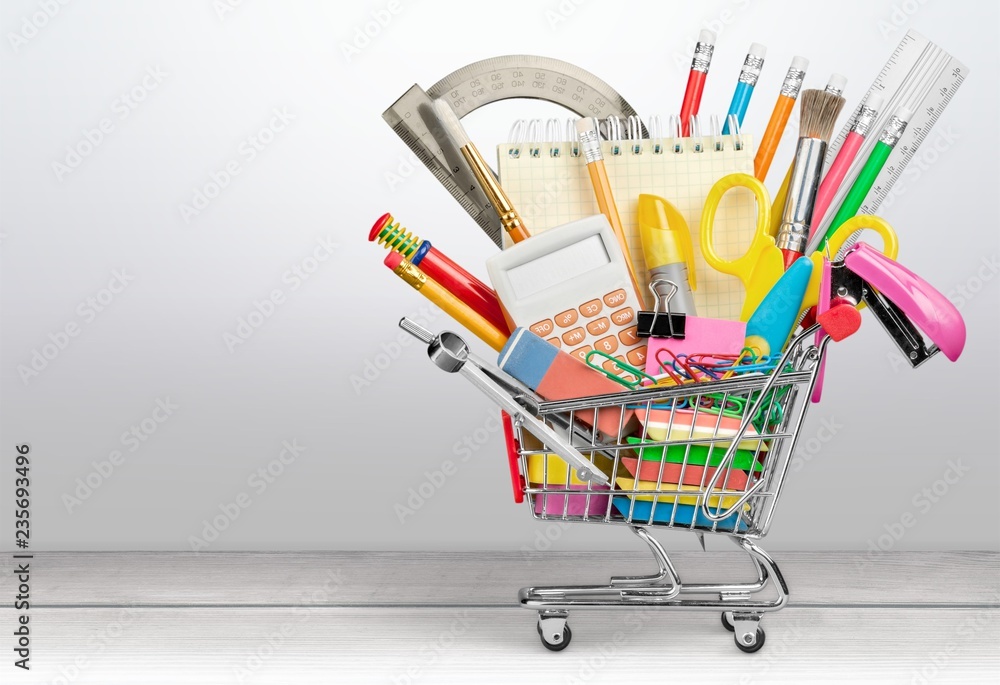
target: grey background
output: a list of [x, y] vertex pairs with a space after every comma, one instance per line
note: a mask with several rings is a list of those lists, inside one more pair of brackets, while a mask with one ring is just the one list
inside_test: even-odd
[[[418, 313], [425, 302], [384, 270], [383, 251], [365, 242], [372, 221], [387, 210], [479, 275], [494, 247], [421, 165], [394, 188], [387, 180], [411, 155], [379, 116], [414, 81], [426, 87], [469, 61], [510, 53], [547, 54], [575, 63], [605, 79], [641, 112], [668, 114], [680, 106], [689, 41], [704, 26], [722, 27], [702, 111], [725, 112], [745, 49], [754, 40], [769, 46], [767, 61], [745, 127], [758, 134], [767, 121], [778, 85], [794, 53], [811, 58], [807, 86], [822, 86], [831, 70], [846, 74], [852, 107], [908, 27], [922, 32], [964, 61], [972, 73], [936, 127], [951, 133], [883, 213], [901, 234], [901, 261], [948, 293], [979, 285], [960, 306], [970, 329], [965, 357], [956, 365], [939, 357], [917, 372], [892, 365], [890, 342], [868, 314], [860, 334], [832, 349], [824, 402], [813, 410], [767, 545], [780, 549], [865, 549], [908, 513], [916, 523], [888, 545], [895, 549], [997, 549], [998, 282], [996, 271], [976, 282], [983, 259], [998, 259], [997, 150], [998, 5], [979, 2], [844, 2], [835, 4], [736, 0], [701, 3], [506, 2], [499, 5], [400, 0], [390, 22], [349, 61], [342, 49], [385, 3], [263, 2], [187, 2], [69, 2], [17, 49], [9, 40], [41, 7], [32, 0], [2, 3], [0, 58], [0, 287], [0, 452], [0, 516], [10, 521], [14, 444], [32, 443], [33, 549], [181, 550], [242, 493], [248, 504], [206, 549], [617, 549], [635, 545], [620, 527], [542, 525], [513, 505], [495, 409], [468, 385], [433, 368], [416, 344], [395, 349], [399, 316]], [[295, 119], [189, 224], [178, 208], [239, 154], [240, 143], [269, 122], [273, 108], [285, 108]], [[513, 117], [566, 115], [541, 103], [505, 102], [474, 113], [464, 123], [484, 151], [505, 138]], [[231, 353], [222, 337], [277, 287], [287, 298], [247, 341]], [[59, 180], [52, 166], [106, 117], [115, 127], [79, 166]], [[448, 459], [456, 472], [403, 524], [394, 508]], [[37, 377], [24, 384], [18, 369], [70, 322], [81, 329]], [[340, 245], [299, 289], [281, 278], [326, 237]], [[107, 285], [115, 268], [135, 277], [90, 323], [77, 307]], [[159, 397], [178, 406], [142, 443], [123, 442], [123, 434], [152, 415]], [[157, 66], [167, 76], [122, 120], [119, 99]], [[286, 440], [306, 448], [262, 489], [254, 472], [275, 464]], [[966, 472], [928, 507], [921, 498], [959, 457]], [[398, 353], [371, 384], [356, 390], [351, 381], [387, 351]], [[100, 485], [75, 505], [65, 503], [89, 477]], [[123, 459], [105, 478], [94, 469], [117, 449]], [[820, 442], [822, 421], [839, 426], [831, 440]], [[785, 139], [775, 166], [790, 159], [793, 140]], [[671, 546], [693, 547], [693, 536], [670, 536]], [[466, 437], [479, 448], [465, 460], [459, 447]], [[452, 325], [437, 315], [432, 328]]]

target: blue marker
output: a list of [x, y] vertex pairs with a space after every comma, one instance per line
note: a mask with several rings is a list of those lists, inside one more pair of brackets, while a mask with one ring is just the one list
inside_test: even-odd
[[738, 122], [742, 126], [748, 106], [762, 68], [766, 51], [766, 47], [758, 43], [753, 43], [750, 48], [742, 67], [736, 89], [733, 96], [722, 132], [723, 135], [728, 135], [730, 131], [730, 120], [734, 115]]

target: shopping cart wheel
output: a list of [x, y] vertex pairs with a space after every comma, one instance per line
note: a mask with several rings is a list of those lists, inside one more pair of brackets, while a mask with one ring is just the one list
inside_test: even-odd
[[[762, 628], [757, 627], [755, 633], [749, 633], [742, 636], [736, 634], [735, 639], [736, 646], [742, 651], [748, 653], [753, 653], [761, 649], [765, 641], [765, 634]], [[746, 644], [746, 638], [753, 638], [752, 643]]]
[[726, 630], [730, 632], [734, 632], [735, 630], [734, 626], [728, 614], [730, 612], [722, 612], [721, 617], [721, 621], [723, 626]]
[[566, 648], [571, 641], [572, 633], [567, 623], [567, 613], [548, 614], [540, 612], [537, 624], [537, 630], [543, 645], [551, 651], [560, 651]]

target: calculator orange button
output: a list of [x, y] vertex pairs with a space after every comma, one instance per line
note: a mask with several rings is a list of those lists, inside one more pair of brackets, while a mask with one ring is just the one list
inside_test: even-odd
[[644, 368], [646, 357], [646, 347], [645, 346], [631, 350], [626, 354], [628, 362], [634, 366], [641, 368]]
[[611, 354], [618, 349], [618, 341], [612, 334], [595, 342], [595, 349], [608, 354]]
[[554, 337], [549, 339], [546, 341], [558, 348], [561, 348], [561, 343], [558, 337]]
[[578, 312], [574, 309], [570, 309], [556, 315], [555, 319], [557, 326], [565, 328], [575, 324], [578, 318]]
[[610, 326], [610, 322], [607, 317], [603, 317], [590, 322], [589, 322], [586, 327], [589, 333], [593, 335], [601, 335], [609, 331]]
[[636, 345], [639, 341], [637, 334], [637, 326], [633, 326], [624, 330], [619, 333], [619, 339], [627, 346]]
[[615, 374], [625, 373], [625, 369], [619, 366], [617, 363], [625, 361], [625, 357], [619, 355], [613, 359], [610, 359], [602, 364], [601, 365], [605, 370]]
[[547, 319], [531, 325], [530, 330], [537, 335], [541, 337], [552, 333], [554, 329], [553, 323], [551, 319]]
[[634, 311], [630, 306], [610, 314], [612, 321], [618, 326], [624, 326], [632, 322], [634, 318]]
[[585, 346], [574, 350], [569, 353], [577, 357], [586, 364], [586, 355], [594, 349], [589, 346]]
[[595, 299], [581, 305], [579, 308], [580, 312], [586, 317], [592, 317], [597, 315], [602, 309], [602, 305], [600, 299]]
[[582, 327], [579, 327], [565, 333], [561, 336], [564, 343], [569, 346], [577, 345], [585, 341], [586, 333]]
[[619, 289], [605, 295], [603, 299], [606, 305], [610, 307], [615, 307], [622, 304], [626, 301], [627, 297], [626, 293], [624, 289]]

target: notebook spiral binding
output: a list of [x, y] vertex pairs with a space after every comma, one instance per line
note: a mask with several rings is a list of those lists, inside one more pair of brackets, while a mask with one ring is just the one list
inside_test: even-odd
[[[730, 139], [735, 151], [742, 150], [745, 144], [736, 115], [729, 115], [728, 120], [731, 133], [723, 136], [720, 118], [713, 114], [709, 119], [709, 132], [707, 136], [702, 133], [701, 117], [691, 116], [690, 136], [682, 138], [680, 116], [670, 115], [665, 136], [661, 117], [654, 115], [649, 118], [647, 127], [648, 137], [642, 136], [643, 126], [639, 116], [633, 115], [624, 120], [614, 115], [597, 121], [598, 131], [604, 139], [611, 142], [610, 154], [616, 156], [627, 152], [634, 155], [645, 154], [682, 154], [686, 152], [702, 153], [708, 150], [721, 151], [725, 149], [726, 139]], [[518, 119], [512, 125], [508, 138], [510, 145], [508, 155], [512, 158], [520, 158], [523, 152], [530, 157], [540, 157], [546, 147], [549, 157], [559, 157], [564, 154], [574, 157], [581, 156], [575, 118], [567, 119], [564, 124], [557, 118], [544, 119]]]

